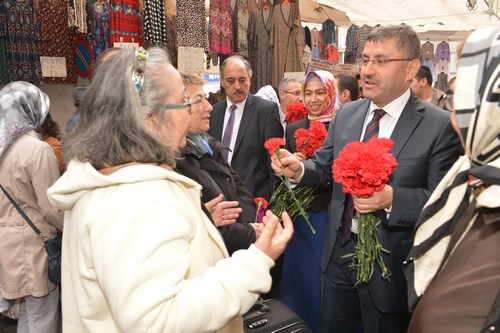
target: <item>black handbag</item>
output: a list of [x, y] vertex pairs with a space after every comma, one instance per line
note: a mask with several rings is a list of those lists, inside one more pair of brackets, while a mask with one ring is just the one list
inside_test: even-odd
[[50, 281], [54, 284], [59, 285], [61, 284], [61, 256], [62, 238], [62, 234], [59, 230], [55, 237], [45, 241], [41, 235], [41, 232], [34, 224], [16, 202], [3, 187], [1, 184], [0, 187], [4, 193], [11, 202], [16, 209], [25, 220], [39, 237], [43, 240], [45, 249], [47, 253], [48, 257], [48, 277]]
[[244, 328], [244, 333], [312, 333], [312, 331], [305, 322], [305, 321], [296, 314], [283, 303], [276, 299], [272, 299], [264, 300], [261, 297], [247, 313], [243, 314]]

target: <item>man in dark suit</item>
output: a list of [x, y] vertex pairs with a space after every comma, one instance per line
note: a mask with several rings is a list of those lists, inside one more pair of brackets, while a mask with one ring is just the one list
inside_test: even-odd
[[[395, 142], [392, 151], [398, 164], [385, 188], [368, 197], [352, 197], [352, 201], [342, 190], [342, 184], [333, 182], [333, 190], [329, 208], [330, 221], [326, 235], [322, 261], [322, 298], [321, 331], [325, 333], [340, 332], [355, 332], [362, 324], [365, 332], [405, 332], [410, 318], [407, 308], [407, 288], [402, 269], [403, 262], [412, 244], [412, 231], [423, 206], [441, 179], [462, 152], [459, 138], [451, 126], [449, 113], [419, 99], [409, 89], [410, 82], [420, 67], [419, 55], [420, 47], [419, 39], [411, 27], [403, 24], [395, 26], [377, 26], [368, 34], [361, 61], [361, 74], [365, 99], [349, 103], [342, 107], [330, 126], [327, 139], [321, 148], [317, 151], [313, 160], [300, 162], [286, 151], [282, 151], [281, 163], [273, 157], [273, 168], [279, 173], [282, 164], [285, 168], [285, 175], [301, 185], [312, 185], [332, 181], [332, 163], [345, 145], [354, 141], [362, 141], [368, 124], [379, 110], [383, 109], [378, 128], [378, 137], [390, 138]], [[360, 214], [373, 213], [381, 219], [378, 229], [378, 237], [383, 247], [392, 253], [383, 255], [383, 260], [392, 273], [390, 282], [382, 279], [377, 264], [370, 282], [356, 286], [356, 271], [351, 270], [352, 257], [344, 256], [354, 252], [354, 244], [357, 240], [355, 226], [351, 225], [352, 213], [346, 223], [341, 223], [346, 203], [351, 201]]]
[[[215, 104], [210, 119], [210, 127], [209, 134], [226, 145], [227, 160], [242, 179], [249, 190], [255, 197], [262, 197], [269, 201], [275, 181], [274, 173], [270, 165], [270, 155], [264, 147], [265, 140], [276, 137], [283, 138], [283, 128], [280, 121], [279, 112], [277, 104], [249, 94], [252, 73], [249, 63], [243, 58], [239, 56], [230, 56], [221, 64], [221, 85], [225, 90], [227, 99]], [[227, 131], [228, 126], [231, 130]]]

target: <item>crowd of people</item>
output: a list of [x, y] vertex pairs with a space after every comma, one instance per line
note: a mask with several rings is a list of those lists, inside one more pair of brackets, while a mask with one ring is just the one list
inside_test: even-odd
[[[17, 332], [56, 333], [61, 314], [63, 332], [245, 332], [242, 317], [262, 295], [278, 298], [305, 321], [313, 333], [395, 332], [479, 332], [500, 325], [500, 263], [493, 254], [500, 250], [500, 150], [499, 45], [500, 29], [474, 31], [461, 50], [458, 74], [450, 85], [455, 91], [443, 93], [431, 87], [430, 70], [420, 64], [420, 41], [414, 30], [405, 25], [377, 26], [368, 34], [360, 62], [360, 77], [310, 70], [303, 79], [285, 78], [277, 87], [265, 86], [251, 95], [252, 70], [247, 60], [237, 54], [226, 58], [219, 69], [223, 94], [205, 95], [202, 75], [179, 71], [171, 65], [168, 54], [162, 48], [106, 50], [93, 68], [89, 87], [75, 89], [76, 113], [62, 136], [49, 114], [50, 98], [32, 83], [12, 82], [0, 90], [0, 183], [43, 234], [39, 238], [3, 193], [0, 197], [0, 312], [17, 320]], [[386, 184], [369, 196], [347, 195], [332, 174], [332, 166], [347, 145], [354, 142], [368, 142], [374, 138], [392, 139], [396, 167]], [[376, 219], [377, 236], [384, 250], [383, 261], [391, 273], [389, 281], [383, 278], [378, 265], [367, 283], [359, 283], [352, 259], [359, 237], [359, 214], [372, 214]], [[271, 200], [279, 175], [285, 178], [291, 188], [314, 187], [314, 199], [302, 216], [274, 215], [271, 204], [260, 222], [256, 199]], [[61, 287], [52, 283], [47, 276], [47, 256], [42, 240], [52, 238], [59, 231], [63, 231]], [[306, 156], [298, 145], [298, 132], [323, 125], [327, 136], [311, 156]], [[285, 139], [279, 153], [271, 155], [264, 143], [273, 138]], [[303, 103], [304, 118], [292, 122], [287, 114], [296, 103]]]

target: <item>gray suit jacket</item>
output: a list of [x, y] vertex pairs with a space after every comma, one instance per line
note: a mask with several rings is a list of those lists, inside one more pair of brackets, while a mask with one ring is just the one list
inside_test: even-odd
[[[377, 266], [372, 279], [368, 284], [374, 303], [379, 310], [385, 312], [405, 311], [407, 307], [406, 281], [402, 269], [402, 264], [412, 245], [413, 228], [424, 205], [441, 179], [463, 151], [458, 136], [451, 126], [449, 113], [421, 100], [412, 93], [401, 115], [391, 136], [395, 146], [391, 151], [397, 160], [398, 165], [387, 183], [393, 187], [393, 203], [389, 219], [379, 226], [379, 238], [384, 248], [392, 251], [390, 255], [384, 255], [384, 261], [391, 271], [392, 275], [390, 284], [382, 280]], [[316, 151], [315, 158], [305, 162], [305, 174], [300, 184], [318, 184], [332, 180], [332, 163], [346, 144], [360, 139], [365, 116], [369, 109], [370, 101], [365, 99], [346, 104], [339, 112], [330, 125], [328, 135], [322, 147]], [[327, 270], [339, 229], [341, 217], [344, 207], [345, 194], [342, 190], [342, 185], [333, 181], [333, 191], [329, 209], [330, 222], [327, 230], [322, 261], [322, 272]]]
[[[277, 137], [283, 138], [283, 128], [280, 121], [279, 112], [277, 104], [263, 99], [257, 96], [249, 95], [246, 102], [236, 140], [234, 151], [232, 156], [231, 165], [241, 178], [250, 192], [256, 197], [263, 197], [267, 200], [270, 199], [275, 181], [274, 172], [270, 166], [270, 157], [268, 152], [263, 145], [268, 139]], [[223, 126], [225, 113], [227, 106], [227, 100], [214, 104], [210, 120], [210, 127], [209, 134], [219, 141], [222, 141]]]

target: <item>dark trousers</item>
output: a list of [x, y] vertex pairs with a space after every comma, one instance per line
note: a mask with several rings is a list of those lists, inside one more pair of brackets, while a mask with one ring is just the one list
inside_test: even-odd
[[402, 333], [406, 332], [410, 318], [408, 313], [383, 313], [377, 310], [372, 300], [368, 286], [364, 284], [354, 287], [356, 280], [356, 271], [350, 269], [351, 258], [341, 258], [347, 254], [354, 253], [353, 239], [343, 246], [341, 246], [340, 235], [338, 235], [331, 259], [327, 269], [322, 275], [322, 296], [321, 329], [321, 333], [358, 333], [362, 332], [369, 333], [375, 332], [386, 333]]

